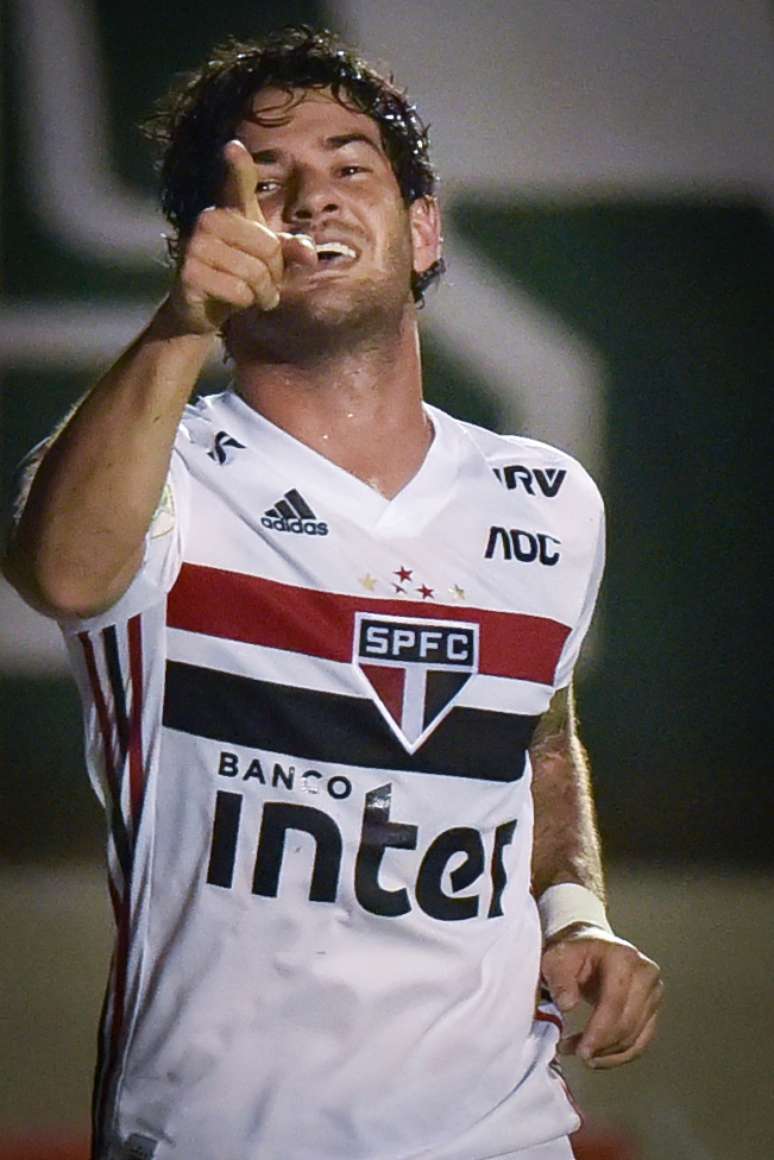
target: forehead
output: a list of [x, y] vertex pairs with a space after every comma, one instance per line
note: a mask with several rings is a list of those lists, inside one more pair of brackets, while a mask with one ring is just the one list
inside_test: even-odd
[[239, 135], [250, 147], [269, 141], [280, 143], [282, 139], [302, 139], [309, 142], [322, 141], [329, 137], [356, 134], [365, 136], [384, 153], [379, 126], [372, 118], [343, 104], [335, 98], [329, 89], [296, 89], [288, 90], [276, 87], [267, 87], [255, 94], [239, 128]]

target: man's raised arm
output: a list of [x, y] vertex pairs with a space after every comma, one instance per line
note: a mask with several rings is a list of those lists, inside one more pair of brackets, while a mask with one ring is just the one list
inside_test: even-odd
[[92, 615], [112, 605], [127, 589], [142, 560], [144, 538], [160, 499], [181, 414], [210, 352], [214, 338], [232, 312], [254, 306], [266, 311], [277, 306], [284, 267], [283, 248], [290, 247], [295, 261], [317, 261], [310, 242], [305, 256], [301, 240], [277, 235], [267, 228], [255, 195], [255, 165], [241, 142], [231, 141], [224, 148], [226, 175], [220, 207], [201, 212], [185, 248], [170, 292], [147, 327], [75, 409], [45, 447], [4, 563], [6, 577], [32, 605], [48, 615]]
[[560, 1049], [580, 1055], [592, 1068], [611, 1068], [640, 1056], [652, 1038], [663, 991], [659, 968], [631, 944], [614, 936], [606, 920], [604, 882], [586, 754], [578, 738], [571, 687], [557, 691], [539, 723], [530, 749], [535, 820], [532, 881], [544, 931], [543, 977], [559, 1009], [569, 1012], [585, 999], [593, 1008], [584, 1030], [563, 1040]]

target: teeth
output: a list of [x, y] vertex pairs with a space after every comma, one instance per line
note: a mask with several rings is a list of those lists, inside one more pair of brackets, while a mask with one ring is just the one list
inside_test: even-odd
[[352, 248], [340, 242], [334, 241], [327, 241], [316, 246], [317, 255], [330, 254], [337, 254], [352, 259], [356, 259], [356, 253]]

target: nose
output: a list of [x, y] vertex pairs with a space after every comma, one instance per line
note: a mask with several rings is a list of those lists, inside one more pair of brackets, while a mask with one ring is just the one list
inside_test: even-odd
[[325, 215], [335, 213], [339, 210], [339, 202], [331, 185], [331, 180], [329, 176], [309, 168], [295, 170], [292, 179], [288, 184], [283, 216], [289, 224], [296, 222], [307, 223]]

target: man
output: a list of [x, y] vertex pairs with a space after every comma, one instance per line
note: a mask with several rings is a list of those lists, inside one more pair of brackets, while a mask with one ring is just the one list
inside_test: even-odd
[[[294, 1160], [558, 1160], [572, 1155], [567, 1136], [579, 1123], [554, 1062], [561, 1018], [539, 987], [540, 972], [561, 1010], [587, 999], [594, 1009], [584, 1030], [564, 1042], [595, 1067], [612, 1067], [638, 1056], [652, 1036], [662, 988], [655, 965], [609, 930], [584, 757], [574, 729], [570, 676], [593, 610], [603, 556], [602, 505], [589, 476], [567, 455], [531, 440], [504, 438], [458, 422], [422, 403], [416, 303], [441, 268], [440, 224], [424, 127], [399, 90], [327, 35], [298, 29], [220, 52], [173, 94], [155, 125], [166, 145], [162, 190], [178, 261], [170, 293], [149, 324], [40, 454], [5, 568], [28, 601], [61, 621], [84, 700], [90, 773], [108, 814], [108, 870], [118, 934], [102, 1024], [94, 1107], [96, 1157]], [[185, 407], [218, 333], [233, 363], [234, 389]], [[547, 494], [512, 487], [523, 475], [552, 481]]]

